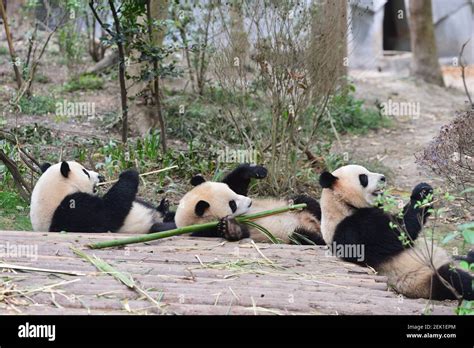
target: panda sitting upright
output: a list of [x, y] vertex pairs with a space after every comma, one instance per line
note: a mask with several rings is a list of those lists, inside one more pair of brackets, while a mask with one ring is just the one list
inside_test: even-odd
[[[366, 168], [356, 165], [346, 165], [331, 173], [325, 172], [320, 175], [320, 184], [323, 188], [320, 202], [322, 211], [321, 230], [324, 239], [336, 255], [347, 261], [365, 264], [372, 267], [382, 275], [388, 276], [388, 283], [398, 292], [411, 298], [454, 299], [455, 295], [446, 285], [450, 285], [463, 299], [474, 300], [473, 282], [474, 278], [470, 273], [454, 267], [451, 263], [451, 259], [444, 250], [430, 243], [422, 243], [416, 240], [429, 214], [429, 203], [421, 207], [419, 202], [430, 198], [433, 191], [430, 185], [421, 182], [413, 190], [409, 202], [403, 209], [403, 218], [389, 215], [379, 208], [372, 206], [376, 197], [381, 193], [385, 183], [385, 177], [381, 174], [369, 172]], [[364, 248], [356, 248], [363, 251], [363, 255], [339, 254], [338, 250], [355, 250], [356, 245]], [[470, 262], [474, 262], [474, 254], [472, 250], [465, 259]]]
[[163, 199], [159, 207], [155, 208], [150, 204], [136, 198], [139, 181], [138, 173], [133, 170], [128, 170], [121, 173], [118, 182], [114, 184], [104, 196], [100, 197], [96, 195], [96, 185], [100, 182], [105, 181], [103, 177], [94, 171], [88, 170], [78, 163], [73, 161], [64, 161], [54, 165], [44, 164], [41, 168], [43, 173], [36, 184], [31, 197], [31, 204], [30, 217], [34, 231], [69, 232], [105, 232], [146, 233], [172, 229], [175, 227], [173, 214], [168, 212], [168, 203]]
[[[235, 217], [244, 214], [252, 214], [263, 211], [287, 206], [290, 201], [274, 198], [252, 199], [246, 196], [251, 178], [260, 179], [266, 177], [267, 171], [264, 167], [255, 165], [242, 164], [226, 175], [222, 182], [207, 181], [199, 175], [192, 178], [191, 183], [195, 187], [184, 195], [180, 201], [175, 216], [175, 221], [178, 228], [186, 226], [220, 220], [218, 227], [194, 233], [193, 236], [210, 237], [223, 237], [230, 241], [234, 241], [249, 237], [258, 242], [269, 242], [267, 236], [254, 227], [249, 227], [236, 221]], [[285, 243], [296, 242], [300, 244], [324, 244], [320, 231], [320, 208], [318, 202], [312, 198], [301, 194], [293, 200], [295, 204], [306, 203], [308, 207], [302, 211], [288, 212], [258, 219], [254, 221], [267, 230], [276, 238]]]

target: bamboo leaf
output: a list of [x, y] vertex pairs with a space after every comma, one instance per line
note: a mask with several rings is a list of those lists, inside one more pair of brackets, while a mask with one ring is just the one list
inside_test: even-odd
[[459, 265], [461, 269], [468, 270], [470, 269], [470, 265], [466, 260], [465, 262], [464, 260], [460, 262]]
[[455, 237], [459, 235], [459, 232], [457, 231], [455, 231], [450, 233], [445, 236], [441, 243], [444, 244], [448, 243], [449, 242], [455, 238]]
[[272, 243], [276, 244], [280, 244], [278, 240], [273, 235], [273, 234], [262, 226], [252, 221], [245, 221], [241, 222], [243, 223], [258, 230], [264, 234]]
[[132, 277], [118, 271], [112, 266], [103, 260], [93, 254], [93, 258], [80, 250], [73, 247], [70, 247], [74, 253], [87, 261], [91, 263], [99, 270], [114, 277], [115, 278], [131, 289], [144, 296], [151, 302], [161, 309], [160, 303], [153, 298], [147, 291], [138, 286]]
[[[303, 240], [309, 245], [316, 245], [316, 243], [305, 236], [299, 233], [295, 232], [294, 231], [293, 235], [296, 236], [302, 240]], [[297, 243], [298, 244], [302, 244], [297, 239], [293, 238]]]
[[464, 230], [462, 233], [463, 236], [465, 241], [470, 244], [473, 245], [474, 245], [474, 231], [472, 230]]
[[92, 257], [77, 249], [71, 246], [71, 250], [77, 255], [81, 257], [94, 265], [97, 269], [114, 277], [120, 281], [128, 287], [133, 289], [135, 287], [135, 283], [133, 279], [120, 272], [111, 266], [111, 265], [94, 255]]

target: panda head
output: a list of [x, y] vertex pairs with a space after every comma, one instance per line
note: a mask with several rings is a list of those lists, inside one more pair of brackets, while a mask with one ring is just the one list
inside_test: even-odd
[[386, 180], [384, 174], [374, 173], [369, 171], [364, 167], [357, 165], [347, 165], [337, 169], [331, 173], [327, 172], [323, 172], [320, 176], [319, 182], [323, 189], [328, 189], [340, 200], [347, 204], [356, 208], [372, 207], [377, 196], [382, 193], [385, 186]]
[[96, 172], [94, 171], [88, 170], [80, 164], [74, 161], [65, 161], [52, 165], [47, 163], [42, 165], [41, 169], [43, 173], [39, 182], [43, 182], [47, 185], [51, 185], [52, 188], [57, 187], [66, 187], [70, 188], [72, 192], [81, 192], [93, 194], [97, 193], [96, 186], [97, 184], [104, 181], [104, 177]]
[[248, 212], [252, 204], [252, 200], [245, 196], [235, 193], [227, 184], [218, 182], [207, 181], [201, 176], [194, 176], [190, 183], [195, 187], [184, 195], [180, 201], [175, 216], [175, 222], [178, 228], [185, 226], [212, 221], [228, 216], [236, 216], [244, 214]]

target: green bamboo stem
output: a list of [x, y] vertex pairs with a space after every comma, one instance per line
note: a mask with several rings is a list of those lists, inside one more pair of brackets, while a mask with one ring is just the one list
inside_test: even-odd
[[[219, 221], [209, 222], [209, 223], [187, 226], [167, 231], [147, 234], [122, 239], [118, 239], [89, 244], [88, 247], [92, 249], [101, 249], [103, 248], [120, 246], [129, 244], [149, 242], [149, 241], [161, 239], [179, 235], [189, 233], [201, 231], [207, 229], [216, 227]], [[242, 223], [249, 220], [253, 220], [289, 211], [298, 210], [306, 208], [306, 203], [296, 204], [248, 215], [244, 215], [236, 217], [237, 222]]]

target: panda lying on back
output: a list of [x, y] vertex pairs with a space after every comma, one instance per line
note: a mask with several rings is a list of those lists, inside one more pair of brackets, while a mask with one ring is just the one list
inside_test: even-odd
[[32, 195], [30, 217], [34, 231], [46, 231], [57, 232], [61, 231], [74, 232], [109, 232], [144, 233], [166, 230], [176, 228], [173, 221], [174, 215], [168, 212], [168, 201], [163, 200], [158, 208], [136, 198], [139, 181], [138, 173], [133, 170], [124, 171], [118, 180], [103, 197], [96, 196], [96, 185], [105, 179], [97, 173], [86, 169], [78, 163], [73, 161], [65, 161], [52, 165], [46, 164], [41, 167], [43, 173], [35, 185]]
[[[352, 246], [351, 251], [356, 246], [364, 246], [363, 263], [372, 267], [379, 273], [388, 277], [388, 282], [398, 292], [412, 298], [455, 299], [454, 293], [443, 283], [449, 284], [465, 299], [474, 300], [473, 284], [474, 278], [470, 273], [453, 267], [450, 258], [444, 250], [435, 246], [431, 250], [431, 242], [427, 245], [416, 240], [429, 214], [427, 207], [421, 207], [416, 204], [433, 192], [430, 185], [423, 183], [417, 185], [413, 190], [409, 202], [403, 209], [403, 219], [388, 215], [382, 209], [372, 206], [375, 199], [385, 185], [385, 177], [381, 174], [370, 172], [362, 166], [348, 165], [340, 168], [332, 173], [325, 172], [320, 175], [320, 183], [323, 188], [321, 199], [322, 218], [321, 229], [324, 240], [334, 251], [341, 249], [337, 246]], [[400, 226], [404, 226], [404, 230], [411, 242], [406, 247], [402, 242], [400, 228], [390, 228], [390, 222], [395, 222]], [[356, 263], [361, 263], [360, 255], [342, 255], [344, 260]], [[470, 252], [466, 260], [474, 262], [474, 253]], [[432, 266], [428, 256], [432, 254]]]
[[[195, 176], [191, 181], [194, 188], [183, 196], [176, 211], [175, 221], [178, 228], [190, 225], [220, 220], [218, 227], [204, 231], [194, 233], [193, 236], [216, 237], [223, 237], [228, 240], [234, 241], [249, 237], [258, 242], [269, 242], [268, 238], [256, 228], [237, 223], [235, 217], [244, 214], [252, 214], [263, 211], [286, 206], [290, 203], [286, 200], [273, 198], [263, 199], [251, 199], [246, 196], [251, 178], [260, 179], [266, 177], [267, 171], [264, 167], [246, 164], [242, 164], [227, 175], [222, 182], [206, 182], [202, 176]], [[307, 203], [307, 208], [302, 211], [294, 212], [288, 212], [255, 220], [255, 222], [268, 230], [275, 237], [285, 243], [296, 241], [302, 244], [324, 244], [320, 231], [320, 208], [317, 201], [305, 195], [300, 195], [294, 199], [294, 204]]]

